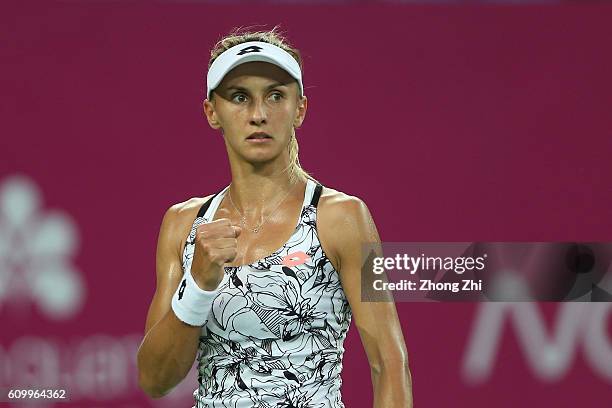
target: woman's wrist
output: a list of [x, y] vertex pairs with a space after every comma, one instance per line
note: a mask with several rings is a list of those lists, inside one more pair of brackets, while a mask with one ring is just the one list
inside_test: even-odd
[[[214, 300], [220, 290], [217, 284], [213, 290], [203, 289], [198, 285], [190, 272], [185, 273], [183, 278], [172, 298], [171, 306], [178, 319], [191, 326], [203, 326], [207, 321]], [[214, 286], [209, 284], [204, 286], [209, 288]]]

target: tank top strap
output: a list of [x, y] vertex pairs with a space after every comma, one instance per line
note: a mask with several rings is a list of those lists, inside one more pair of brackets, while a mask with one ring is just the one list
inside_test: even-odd
[[319, 183], [317, 181], [316, 185], [310, 205], [315, 207], [316, 208], [318, 204], [320, 197], [322, 193], [323, 186]]
[[316, 207], [322, 191], [323, 186], [319, 183], [311, 179], [307, 179], [307, 183], [305, 192], [304, 196], [304, 200], [302, 205], [302, 209], [308, 206], [312, 206]]
[[197, 215], [197, 218], [203, 218], [205, 222], [210, 222], [222, 200], [225, 194], [229, 188], [229, 185], [216, 194], [203, 205], [200, 209]]

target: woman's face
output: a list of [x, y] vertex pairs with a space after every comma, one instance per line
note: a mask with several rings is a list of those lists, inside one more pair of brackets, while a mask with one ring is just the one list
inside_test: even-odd
[[[204, 101], [204, 110], [211, 127], [222, 130], [230, 156], [234, 155], [252, 163], [263, 163], [276, 159], [286, 151], [294, 127], [300, 127], [306, 113], [307, 101], [299, 96], [299, 85], [287, 72], [273, 64], [262, 62], [251, 62], [240, 65], [229, 72], [215, 90], [212, 101]], [[254, 133], [266, 133], [270, 138], [253, 138]]]

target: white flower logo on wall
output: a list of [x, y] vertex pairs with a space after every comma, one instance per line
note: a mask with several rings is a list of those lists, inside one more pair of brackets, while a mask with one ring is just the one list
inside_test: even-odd
[[78, 245], [78, 232], [72, 219], [67, 215], [58, 211], [43, 211], [40, 191], [32, 180], [24, 176], [13, 176], [0, 181], [0, 312], [8, 306], [18, 306], [21, 310], [30, 302], [35, 303], [41, 312], [51, 319], [60, 320], [73, 316], [82, 306], [85, 289], [82, 277], [71, 262]]

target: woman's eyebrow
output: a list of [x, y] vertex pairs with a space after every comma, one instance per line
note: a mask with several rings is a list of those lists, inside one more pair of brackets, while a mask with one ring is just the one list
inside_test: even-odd
[[[276, 82], [267, 86], [266, 89], [267, 90], [278, 87], [285, 87], [289, 84], [286, 83]], [[228, 90], [248, 91], [248, 89], [244, 87], [237, 85], [231, 85], [226, 88]]]
[[282, 87], [287, 86], [287, 83], [285, 83], [275, 82], [267, 87], [267, 89], [271, 89], [277, 87]]
[[226, 87], [226, 90], [232, 90], [247, 91], [247, 89], [243, 87], [235, 85], [230, 86]]

